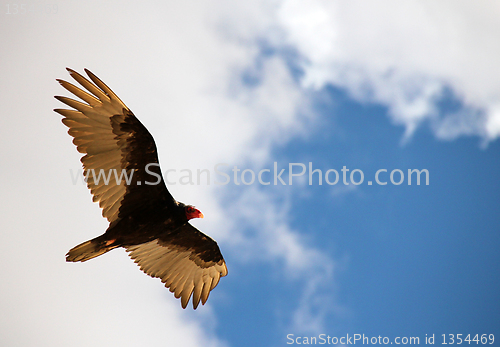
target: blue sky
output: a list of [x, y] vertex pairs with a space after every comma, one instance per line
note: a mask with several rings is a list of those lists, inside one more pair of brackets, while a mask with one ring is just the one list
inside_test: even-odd
[[[4, 260], [1, 264], [0, 343], [11, 346], [79, 346], [107, 344], [162, 346], [285, 346], [288, 333], [296, 337], [357, 334], [395, 338], [436, 334], [494, 334], [499, 339], [499, 229], [500, 87], [497, 64], [500, 57], [498, 7], [494, 2], [428, 2], [264, 1], [164, 2], [139, 6], [134, 2], [61, 2], [56, 13], [40, 13], [42, 2], [27, 2], [29, 12], [6, 14], [7, 2], [1, 4], [0, 101], [4, 108], [0, 130], [0, 176], [3, 180], [0, 246]], [[108, 226], [85, 186], [72, 180], [71, 174], [80, 169], [79, 156], [53, 108], [60, 107], [52, 95], [67, 95], [54, 79], [68, 79], [66, 65], [81, 72], [85, 66], [106, 82], [149, 129], [157, 142], [162, 169], [211, 169], [220, 162], [245, 170], [286, 169], [289, 163], [312, 164], [315, 170], [362, 169], [365, 179], [362, 185], [324, 184], [308, 184], [307, 174], [290, 185], [171, 185], [169, 189], [179, 201], [196, 205], [206, 217], [193, 223], [218, 241], [230, 272], [212, 293], [205, 307], [184, 310], [159, 281], [145, 276], [121, 249], [81, 265], [63, 261], [68, 248], [102, 233]], [[368, 185], [380, 168], [388, 171], [380, 176], [388, 182], [391, 170], [400, 169], [406, 174], [402, 185]], [[407, 169], [428, 169], [430, 185], [407, 185]]]
[[[274, 188], [291, 195], [291, 227], [306, 233], [308, 241], [340, 263], [335, 284], [324, 283], [322, 290], [333, 290], [330, 314], [326, 315], [321, 333], [363, 333], [369, 336], [419, 336], [423, 341], [425, 334], [438, 336], [454, 331], [470, 331], [474, 334], [485, 331], [498, 332], [498, 253], [499, 241], [496, 197], [500, 187], [495, 183], [500, 174], [500, 167], [495, 163], [500, 149], [496, 141], [483, 150], [477, 138], [464, 138], [451, 142], [438, 141], [427, 128], [417, 131], [408, 143], [401, 145], [404, 128], [392, 126], [386, 116], [386, 108], [375, 105], [362, 105], [351, 100], [338, 90], [327, 88], [329, 96], [335, 101], [335, 107], [318, 107], [324, 115], [335, 113], [335, 118], [325, 122], [327, 126], [315, 130], [315, 138], [297, 139], [276, 150], [274, 156], [279, 162], [314, 162], [314, 168], [340, 170], [343, 164], [352, 169], [361, 168], [365, 174], [365, 182], [354, 190], [336, 194], [335, 187], [317, 185], [317, 175], [312, 186]], [[227, 323], [249, 346], [273, 341], [275, 345], [285, 344], [282, 337], [267, 328], [277, 317], [286, 322], [288, 314], [271, 313], [258, 321], [256, 331], [247, 327], [248, 315], [238, 320], [232, 314]], [[401, 170], [426, 168], [430, 173], [430, 185], [408, 185], [407, 180], [401, 185], [369, 186], [365, 183], [380, 168]], [[268, 300], [280, 303], [285, 311], [294, 307], [300, 288], [279, 288], [284, 298], [263, 298], [265, 307], [272, 304]], [[267, 278], [257, 272], [256, 277], [271, 287], [281, 286], [274, 276]], [[260, 317], [262, 307], [244, 307]], [[455, 106], [448, 102], [443, 104], [443, 113]], [[319, 336], [316, 334], [301, 334], [295, 336]], [[248, 296], [254, 289], [250, 287], [245, 292]]]

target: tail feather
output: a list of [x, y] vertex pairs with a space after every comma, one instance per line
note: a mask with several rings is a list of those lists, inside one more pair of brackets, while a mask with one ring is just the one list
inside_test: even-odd
[[91, 259], [101, 255], [107, 252], [116, 247], [117, 246], [107, 246], [102, 244], [102, 242], [98, 242], [94, 239], [82, 243], [72, 248], [66, 255], [66, 262], [83, 262]]

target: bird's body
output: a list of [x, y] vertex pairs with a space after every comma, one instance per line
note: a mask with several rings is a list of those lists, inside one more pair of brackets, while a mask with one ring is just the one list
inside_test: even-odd
[[[139, 209], [111, 223], [104, 234], [94, 239], [90, 240], [95, 248], [95, 252], [101, 254], [118, 247], [124, 247], [142, 244], [156, 239], [162, 237], [166, 237], [171, 234], [181, 230], [181, 226], [188, 222], [184, 214], [185, 208], [185, 204], [174, 207], [179, 210], [177, 213], [169, 213], [168, 208], [161, 208], [157, 209], [147, 208]], [[76, 246], [68, 254], [67, 261], [84, 261], [82, 257], [86, 260], [93, 258], [93, 253], [79, 251]]]
[[200, 302], [205, 303], [211, 290], [216, 286], [220, 278], [227, 275], [227, 268], [216, 242], [192, 226], [188, 221], [193, 218], [203, 218], [202, 213], [192, 206], [177, 202], [168, 191], [161, 174], [154, 138], [122, 101], [105, 84], [89, 71], [85, 70], [92, 82], [69, 68], [70, 75], [91, 94], [65, 81], [58, 80], [62, 86], [87, 103], [63, 97], [55, 97], [75, 110], [56, 109], [63, 117], [63, 123], [69, 127], [69, 132], [79, 152], [86, 154], [81, 158], [88, 186], [92, 193], [94, 202], [98, 202], [110, 224], [104, 234], [72, 248], [66, 256], [66, 261], [86, 261], [118, 247], [124, 247], [143, 271], [153, 277], [159, 277], [181, 302], [184, 309], [192, 294], [194, 309]]

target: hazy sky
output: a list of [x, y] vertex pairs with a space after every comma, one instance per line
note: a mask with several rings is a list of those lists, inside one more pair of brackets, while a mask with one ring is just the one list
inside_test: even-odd
[[[500, 4], [494, 1], [170, 1], [165, 2], [29, 1], [18, 3], [2, 1], [0, 9], [0, 176], [2, 183], [0, 248], [1, 252], [0, 341], [1, 346], [281, 346], [306, 336], [361, 334], [394, 338], [435, 336], [440, 344], [444, 334], [496, 334], [500, 340], [499, 264], [500, 124]], [[202, 308], [181, 310], [180, 302], [157, 280], [144, 275], [121, 249], [85, 263], [66, 263], [64, 255], [73, 246], [103, 233], [108, 225], [78, 174], [81, 158], [54, 109], [62, 106], [53, 95], [69, 95], [54, 79], [71, 79], [64, 68], [89, 69], [109, 85], [151, 132], [157, 144], [162, 170], [174, 169], [169, 189], [178, 200], [197, 206], [206, 216], [192, 224], [217, 240], [230, 270]], [[182, 170], [210, 169], [211, 184], [181, 184]], [[425, 182], [408, 184], [408, 169], [428, 170], [429, 186]], [[227, 185], [214, 184], [216, 164], [232, 179]], [[247, 168], [256, 174], [254, 184], [241, 184], [241, 172]], [[339, 174], [338, 184], [328, 185], [324, 174], [334, 168]], [[343, 183], [342, 167], [349, 169], [346, 178], [359, 182], [361, 169], [365, 180], [359, 185]], [[292, 172], [307, 171], [289, 185], [289, 163], [297, 163]], [[321, 186], [316, 173], [309, 179], [309, 166], [322, 172]], [[388, 185], [375, 184], [375, 173], [382, 168], [379, 178]], [[262, 178], [270, 185], [259, 185], [257, 175], [264, 168]], [[274, 176], [275, 168], [282, 171], [284, 184]], [[240, 168], [237, 185], [232, 167]], [[402, 174], [402, 185], [391, 184]]]

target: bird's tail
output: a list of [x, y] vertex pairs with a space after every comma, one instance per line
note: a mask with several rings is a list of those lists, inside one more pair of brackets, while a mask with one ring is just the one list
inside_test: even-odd
[[112, 245], [108, 245], [97, 238], [84, 242], [72, 248], [66, 255], [66, 262], [83, 262], [101, 255], [117, 247]]

